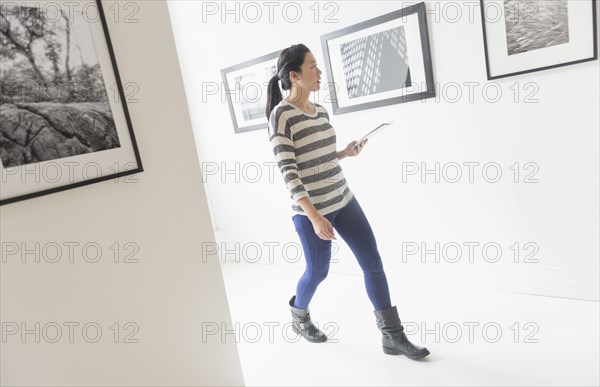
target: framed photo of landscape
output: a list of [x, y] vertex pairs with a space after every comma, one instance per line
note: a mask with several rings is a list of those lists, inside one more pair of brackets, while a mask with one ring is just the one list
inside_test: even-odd
[[324, 86], [324, 90], [329, 92], [332, 105], [333, 114], [338, 114], [435, 97], [435, 90], [425, 4], [421, 2], [398, 10], [342, 29], [325, 35], [321, 37], [328, 77], [328, 81]]
[[597, 44], [596, 5], [594, 0], [480, 0], [487, 75], [488, 80], [512, 76], [590, 61], [597, 60]]
[[120, 178], [143, 171], [141, 162], [126, 102], [135, 98], [127, 84], [128, 100], [121, 82], [101, 1], [92, 0], [68, 3], [54, 2], [49, 8], [43, 1], [0, 2], [0, 205], [7, 204], [107, 180]]
[[277, 61], [282, 50], [280, 50], [221, 70], [222, 79], [224, 86], [227, 91], [227, 100], [234, 130], [234, 133], [239, 133], [262, 129], [265, 129], [268, 125], [268, 121], [265, 114], [267, 102], [267, 94], [268, 84], [272, 77], [277, 74]]

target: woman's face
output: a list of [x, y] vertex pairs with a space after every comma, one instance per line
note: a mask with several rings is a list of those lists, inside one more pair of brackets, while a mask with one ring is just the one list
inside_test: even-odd
[[307, 52], [305, 55], [304, 62], [301, 67], [302, 73], [298, 75], [297, 83], [304, 89], [311, 91], [318, 91], [320, 88], [320, 80], [322, 72], [318, 67], [317, 63], [315, 58], [311, 52]]

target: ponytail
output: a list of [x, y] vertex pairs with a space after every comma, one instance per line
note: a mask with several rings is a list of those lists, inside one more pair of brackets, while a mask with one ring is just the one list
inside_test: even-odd
[[279, 85], [279, 79], [278, 75], [274, 75], [271, 79], [268, 84], [267, 95], [267, 104], [265, 113], [268, 121], [271, 113], [275, 106], [281, 102], [283, 98]]

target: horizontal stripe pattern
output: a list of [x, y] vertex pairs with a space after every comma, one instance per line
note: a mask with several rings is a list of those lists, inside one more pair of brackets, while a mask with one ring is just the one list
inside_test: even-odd
[[337, 155], [336, 136], [335, 131], [329, 122], [329, 115], [326, 109], [319, 104], [313, 103], [317, 110], [315, 114], [307, 114], [289, 103], [284, 99], [275, 107], [271, 113], [268, 125], [269, 140], [275, 157], [292, 201], [291, 209], [293, 213], [306, 215], [303, 209], [297, 202], [304, 197], [309, 197], [314, 206], [322, 216], [342, 208], [351, 201], [353, 195], [343, 174]]

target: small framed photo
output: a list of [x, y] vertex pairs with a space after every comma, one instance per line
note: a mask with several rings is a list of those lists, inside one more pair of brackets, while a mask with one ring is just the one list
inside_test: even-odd
[[329, 91], [334, 115], [383, 106], [402, 103], [435, 97], [435, 90], [425, 5], [421, 2], [401, 9], [345, 28], [325, 35], [321, 39], [329, 80], [324, 86], [324, 91]]
[[597, 59], [597, 41], [596, 8], [595, 0], [480, 0], [487, 75], [488, 80], [512, 76], [564, 66], [590, 61]]
[[266, 129], [268, 125], [268, 121], [265, 114], [267, 102], [267, 94], [268, 84], [271, 78], [277, 74], [277, 61], [282, 50], [274, 52], [221, 70], [222, 77], [225, 88], [227, 91], [227, 99], [234, 130], [234, 133], [239, 133], [262, 129]]
[[135, 85], [127, 85], [125, 89], [121, 82], [101, 2], [92, 0], [67, 4], [57, 2], [48, 8], [44, 2], [23, 0], [18, 2], [0, 2], [0, 206], [111, 179], [115, 179], [143, 171], [125, 96], [127, 90], [128, 101], [135, 101]]

